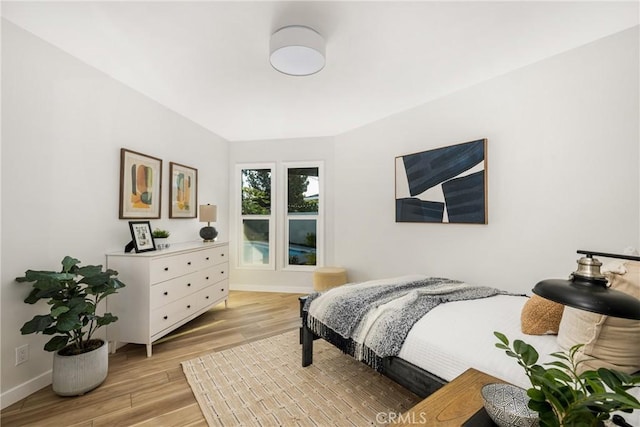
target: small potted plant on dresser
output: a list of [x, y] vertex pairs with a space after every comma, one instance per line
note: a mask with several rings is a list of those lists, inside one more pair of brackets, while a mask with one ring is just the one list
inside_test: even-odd
[[152, 235], [157, 249], [164, 249], [169, 248], [170, 244], [168, 243], [168, 239], [170, 235], [169, 231], [157, 228], [152, 231]]
[[96, 314], [97, 305], [107, 296], [115, 293], [126, 285], [116, 278], [118, 272], [108, 269], [104, 272], [101, 265], [92, 265], [80, 266], [80, 261], [67, 255], [62, 261], [62, 268], [61, 272], [27, 270], [24, 277], [17, 278], [17, 282], [32, 282], [32, 290], [24, 301], [30, 305], [44, 299], [50, 307], [49, 313], [35, 316], [21, 327], [21, 334], [41, 333], [54, 336], [44, 345], [44, 350], [54, 352], [52, 382], [53, 390], [57, 395], [68, 396], [81, 395], [99, 386], [106, 379], [108, 368], [108, 345], [104, 340], [92, 338], [96, 330], [117, 320], [112, 313]]

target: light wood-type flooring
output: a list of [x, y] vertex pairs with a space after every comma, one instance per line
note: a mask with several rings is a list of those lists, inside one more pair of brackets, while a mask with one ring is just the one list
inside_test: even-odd
[[227, 310], [222, 303], [173, 332], [153, 345], [153, 356], [147, 359], [144, 345], [128, 344], [110, 356], [108, 377], [101, 386], [83, 396], [62, 398], [54, 394], [49, 386], [2, 410], [0, 421], [1, 427], [18, 426], [53, 426], [57, 427], [86, 426], [154, 426], [207, 426], [182, 370], [180, 362], [206, 354], [282, 333], [300, 327], [298, 294], [231, 291]]

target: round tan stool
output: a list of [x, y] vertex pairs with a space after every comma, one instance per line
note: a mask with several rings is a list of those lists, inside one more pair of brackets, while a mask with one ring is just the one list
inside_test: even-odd
[[313, 274], [313, 283], [315, 291], [323, 291], [347, 283], [347, 274], [345, 268], [337, 267], [322, 267], [316, 269]]

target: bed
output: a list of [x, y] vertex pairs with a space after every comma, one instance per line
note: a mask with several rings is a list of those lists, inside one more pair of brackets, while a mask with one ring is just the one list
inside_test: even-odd
[[[521, 330], [521, 314], [529, 296], [500, 293], [492, 296], [442, 303], [431, 309], [412, 325], [397, 355], [384, 358], [375, 368], [380, 372], [421, 397], [426, 397], [471, 367], [521, 387], [528, 388], [530, 383], [523, 370], [514, 360], [495, 347], [496, 339], [492, 332], [497, 331], [504, 333], [511, 341], [520, 339], [534, 346], [540, 354], [539, 364], [554, 360], [549, 354], [562, 350], [555, 335], [526, 335]], [[317, 333], [317, 327], [310, 326], [310, 314], [316, 301], [301, 301], [305, 303], [301, 309], [302, 323], [301, 332], [302, 354], [302, 366], [309, 366], [313, 361], [313, 341], [323, 335], [324, 339], [339, 347], [345, 343], [336, 343], [333, 337]], [[625, 419], [640, 423], [640, 410], [631, 415], [625, 414]], [[335, 288], [315, 296], [339, 291]], [[409, 279], [418, 279], [412, 275]]]
[[[443, 303], [432, 309], [413, 325], [406, 338], [398, 355], [385, 358], [378, 370], [385, 375], [422, 397], [427, 396], [468, 369], [472, 367], [522, 387], [527, 386], [528, 380], [520, 366], [493, 345], [497, 340], [492, 333], [496, 330], [507, 335], [511, 340], [521, 339], [533, 345], [544, 355], [560, 350], [554, 336], [531, 336], [523, 334], [520, 330], [520, 313], [528, 297], [519, 295], [497, 295], [484, 298]], [[308, 326], [308, 310], [302, 310], [303, 323], [301, 333], [301, 339], [303, 346], [303, 367], [312, 364], [313, 340], [319, 338]], [[548, 361], [546, 357], [541, 357], [542, 362]], [[410, 276], [417, 279], [425, 276]]]

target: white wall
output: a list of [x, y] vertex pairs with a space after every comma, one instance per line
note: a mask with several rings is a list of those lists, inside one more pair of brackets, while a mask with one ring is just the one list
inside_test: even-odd
[[[173, 161], [199, 169], [198, 201], [219, 205], [219, 240], [227, 240], [228, 176], [228, 142], [4, 20], [2, 30], [2, 207], [1, 359], [2, 363], [1, 387], [3, 407], [49, 383], [52, 355], [41, 349], [46, 339], [39, 335], [20, 335], [19, 328], [35, 314], [42, 314], [48, 308], [43, 304], [33, 307], [22, 302], [30, 290], [28, 285], [15, 283], [14, 279], [28, 269], [58, 269], [63, 256], [69, 254], [88, 264], [105, 264], [105, 252], [122, 249], [130, 239], [127, 220], [118, 220], [119, 162], [120, 148], [124, 147], [163, 159], [162, 220], [151, 220], [151, 225], [169, 229], [174, 242], [196, 240], [202, 224], [195, 219], [168, 219], [169, 181], [169, 162]], [[14, 348], [23, 344], [30, 344], [30, 361], [15, 367]]]
[[[312, 290], [312, 271], [282, 271], [283, 257], [280, 253], [274, 270], [237, 269], [238, 252], [237, 231], [238, 223], [234, 220], [239, 214], [239, 200], [235, 197], [240, 188], [235, 188], [235, 165], [242, 163], [270, 162], [276, 164], [276, 172], [279, 179], [276, 186], [278, 190], [275, 203], [279, 205], [283, 203], [284, 184], [281, 180], [280, 168], [283, 162], [322, 161], [324, 166], [324, 176], [321, 202], [324, 206], [325, 230], [325, 265], [333, 265], [334, 248], [334, 203], [333, 199], [334, 189], [334, 138], [304, 138], [298, 139], [233, 142], [230, 146], [230, 237], [230, 247], [232, 266], [230, 270], [230, 290], [247, 290], [293, 292], [308, 292]], [[281, 218], [276, 223], [279, 247], [275, 250], [279, 251], [284, 243], [283, 231], [284, 223]]]
[[[456, 93], [441, 99], [338, 136], [335, 145], [335, 261], [349, 268], [350, 279], [360, 280], [412, 273], [449, 277], [520, 292], [528, 292], [538, 280], [551, 277], [565, 277], [575, 269], [578, 248], [620, 253], [627, 246], [639, 247], [639, 84], [638, 27], [631, 29]], [[488, 138], [488, 188], [489, 206], [488, 225], [394, 223], [394, 158], [400, 155], [480, 139]]]

